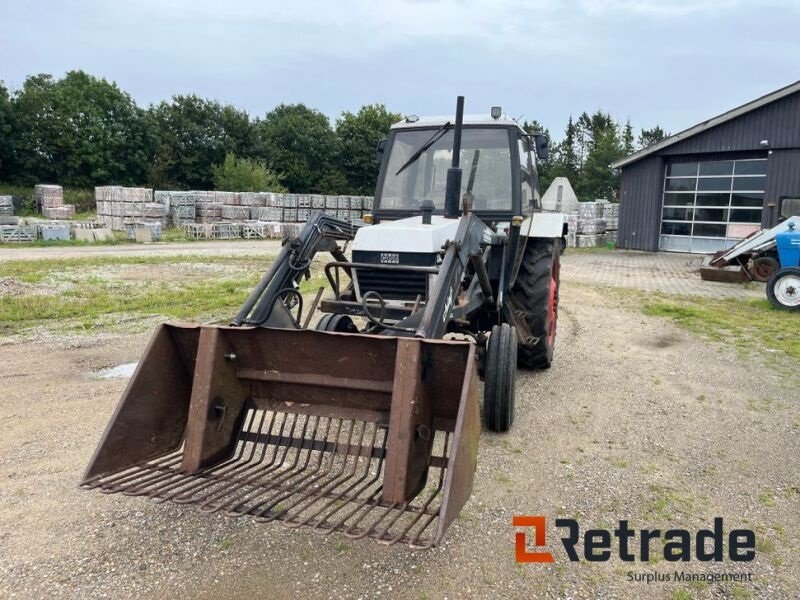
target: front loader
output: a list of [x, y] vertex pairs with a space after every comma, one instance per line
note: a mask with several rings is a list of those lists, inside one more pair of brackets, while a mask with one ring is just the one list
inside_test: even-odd
[[[540, 212], [536, 157], [545, 157], [547, 138], [530, 135], [494, 109], [491, 116], [463, 118], [463, 98], [459, 97], [454, 120], [408, 118], [395, 125], [379, 147], [381, 164], [373, 213], [361, 227], [315, 212], [297, 237], [285, 239], [281, 252], [230, 325], [163, 324], [157, 329], [127, 388], [85, 473], [82, 487], [197, 506], [202, 511], [283, 524], [422, 548], [436, 545], [471, 494], [481, 424], [478, 378], [483, 379], [483, 422], [490, 431], [506, 432], [513, 424], [516, 368], [549, 368], [553, 358], [557, 318], [560, 257], [566, 236], [566, 216]], [[331, 254], [323, 269], [331, 288], [326, 298], [321, 288], [309, 305], [299, 289], [319, 252]]]

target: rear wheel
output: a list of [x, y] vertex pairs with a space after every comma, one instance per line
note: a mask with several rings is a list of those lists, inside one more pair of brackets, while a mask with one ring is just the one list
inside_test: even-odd
[[553, 359], [558, 311], [558, 300], [560, 277], [560, 240], [537, 238], [528, 238], [526, 247], [514, 287], [511, 292], [516, 308], [522, 311], [534, 340], [519, 340], [519, 365], [524, 368], [537, 369], [545, 369], [550, 367]]
[[487, 429], [497, 432], [505, 432], [509, 430], [514, 421], [514, 408], [515, 382], [517, 358], [517, 341], [515, 329], [507, 324], [493, 326], [488, 342], [485, 365], [484, 394], [483, 414]]
[[766, 288], [768, 299], [775, 308], [792, 311], [800, 311], [800, 268], [791, 267], [782, 269], [775, 273], [768, 283]]
[[351, 317], [347, 315], [337, 314], [326, 314], [321, 318], [316, 327], [316, 330], [321, 331], [335, 332], [358, 333], [358, 329]]

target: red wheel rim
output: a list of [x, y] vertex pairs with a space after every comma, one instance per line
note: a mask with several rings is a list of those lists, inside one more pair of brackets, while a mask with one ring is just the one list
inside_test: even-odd
[[555, 258], [552, 270], [549, 293], [548, 316], [548, 328], [547, 341], [548, 347], [553, 347], [556, 331], [558, 296], [559, 271], [560, 267], [558, 260]]

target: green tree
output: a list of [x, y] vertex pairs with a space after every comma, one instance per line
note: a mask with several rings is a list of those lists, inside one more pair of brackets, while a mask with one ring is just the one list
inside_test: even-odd
[[401, 119], [401, 114], [389, 112], [383, 104], [364, 105], [356, 114], [344, 111], [336, 123], [336, 134], [338, 141], [336, 164], [337, 169], [344, 177], [347, 185], [352, 193], [369, 195], [374, 194], [379, 167], [375, 159], [376, 147], [379, 141], [387, 136], [391, 125]]
[[638, 141], [640, 150], [653, 145], [658, 142], [666, 138], [669, 134], [664, 131], [660, 126], [657, 125], [650, 129], [642, 129], [640, 133]]
[[593, 139], [576, 188], [576, 192], [580, 199], [590, 199], [605, 198], [610, 200], [616, 198], [617, 191], [619, 186], [619, 174], [609, 165], [616, 160], [624, 156], [624, 149], [619, 137], [617, 124], [611, 122], [593, 134]]
[[281, 104], [267, 114], [257, 127], [259, 135], [259, 154], [265, 161], [268, 168], [281, 175], [282, 181], [291, 192], [300, 192], [328, 193], [336, 190], [327, 189], [338, 152], [337, 145], [337, 137], [327, 117], [319, 111], [311, 109], [302, 104]]
[[60, 81], [44, 74], [27, 77], [21, 90], [13, 96], [11, 138], [14, 149], [7, 168], [11, 180], [20, 183], [32, 183], [38, 181], [56, 181], [63, 184], [81, 187], [111, 183], [132, 184], [144, 181], [154, 146], [154, 137], [141, 110], [127, 93], [123, 92], [114, 84], [79, 71], [70, 71]]
[[12, 151], [12, 113], [11, 115], [12, 108], [11, 97], [7, 88], [1, 80], [0, 82], [0, 180], [4, 180], [8, 178], [9, 173], [7, 171], [8, 164]]
[[622, 138], [622, 144], [625, 155], [631, 155], [635, 150], [635, 142], [633, 130], [630, 119], [628, 119], [623, 129]]
[[267, 169], [262, 163], [246, 158], [238, 158], [232, 153], [228, 153], [223, 163], [213, 168], [213, 178], [215, 189], [233, 191], [261, 191], [282, 192], [286, 191], [282, 185], [277, 175]]
[[213, 166], [223, 163], [228, 152], [237, 156], [252, 157], [254, 149], [255, 131], [247, 113], [230, 105], [225, 105], [193, 95], [183, 96], [174, 96], [170, 102], [163, 102], [150, 109], [151, 117], [158, 135], [159, 143], [150, 171], [150, 180], [153, 185], [209, 189], [213, 183]]

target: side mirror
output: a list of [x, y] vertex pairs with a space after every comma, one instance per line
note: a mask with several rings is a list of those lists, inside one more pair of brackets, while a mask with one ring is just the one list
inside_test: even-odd
[[385, 138], [378, 141], [376, 148], [376, 162], [381, 163], [383, 158], [383, 156], [388, 139]]
[[549, 156], [549, 141], [548, 137], [544, 134], [534, 134], [534, 140], [536, 152], [537, 157], [541, 160], [546, 160]]

